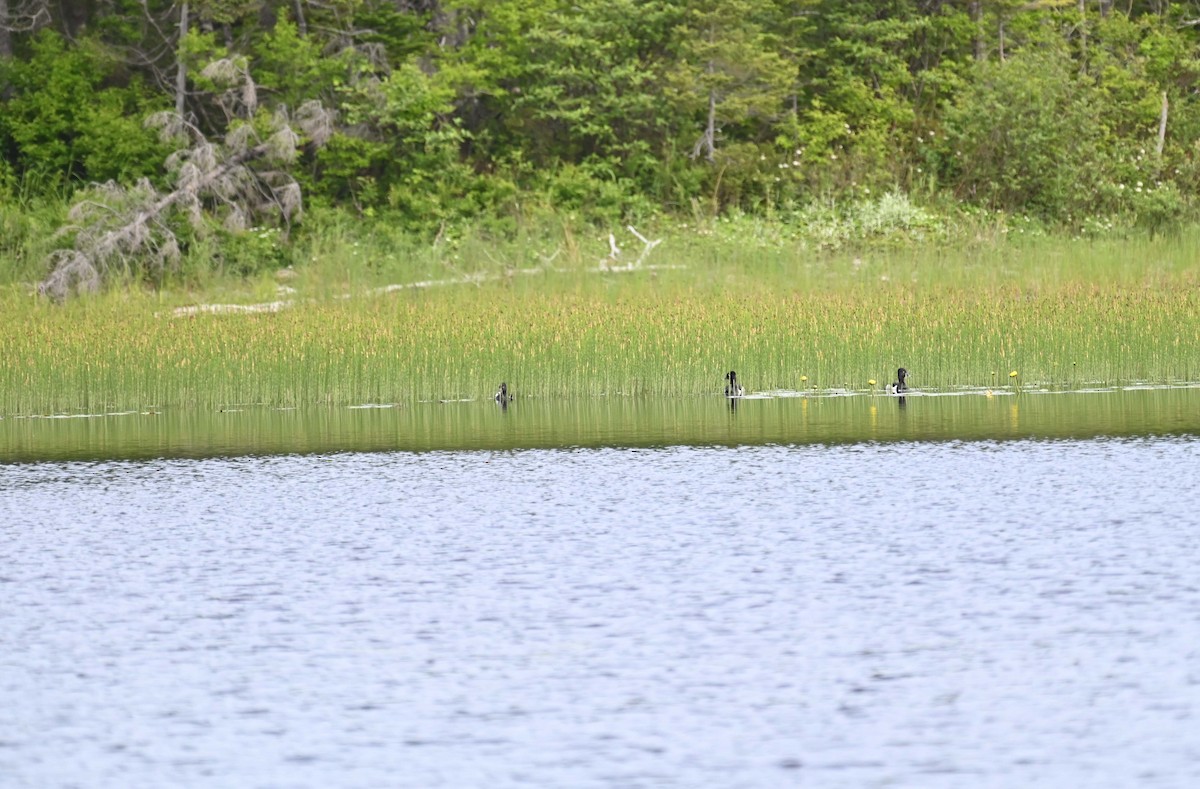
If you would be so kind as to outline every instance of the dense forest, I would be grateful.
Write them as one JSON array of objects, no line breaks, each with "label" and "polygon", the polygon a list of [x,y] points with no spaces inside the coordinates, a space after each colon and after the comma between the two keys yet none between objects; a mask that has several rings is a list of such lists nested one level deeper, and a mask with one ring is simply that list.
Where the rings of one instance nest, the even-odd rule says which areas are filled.
[{"label": "dense forest", "polygon": [[756,215],[787,223],[816,204],[850,204],[889,197],[936,211],[1003,212],[1079,233],[1117,225],[1158,231],[1191,219],[1200,173],[1200,2],[1159,0],[323,0],[0,0],[0,232],[0,257],[12,256],[21,238],[46,229],[30,216],[58,205],[70,229],[52,262],[68,281],[98,278],[112,259],[140,256],[165,267],[205,234],[231,238],[255,226],[292,232],[303,214],[337,213],[434,238],[463,223],[482,223],[503,234],[536,212],[569,212],[583,222],[649,221],[654,216]]}]

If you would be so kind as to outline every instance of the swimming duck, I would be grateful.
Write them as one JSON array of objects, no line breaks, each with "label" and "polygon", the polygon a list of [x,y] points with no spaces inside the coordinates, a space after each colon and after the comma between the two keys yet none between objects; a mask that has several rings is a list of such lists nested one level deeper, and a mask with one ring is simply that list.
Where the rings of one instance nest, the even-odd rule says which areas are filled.
[{"label": "swimming duck", "polygon": [[904,367],[897,370],[897,381],[888,386],[888,393],[895,394],[906,392],[908,388],[905,381],[907,375],[907,371]]},{"label": "swimming duck", "polygon": [[732,370],[723,377],[729,382],[726,386],[724,391],[726,397],[739,397],[744,395],[744,387],[737,383],[736,372]]},{"label": "swimming duck", "polygon": [[502,382],[497,392],[494,397],[495,402],[505,406],[512,398],[508,393],[506,383]]}]

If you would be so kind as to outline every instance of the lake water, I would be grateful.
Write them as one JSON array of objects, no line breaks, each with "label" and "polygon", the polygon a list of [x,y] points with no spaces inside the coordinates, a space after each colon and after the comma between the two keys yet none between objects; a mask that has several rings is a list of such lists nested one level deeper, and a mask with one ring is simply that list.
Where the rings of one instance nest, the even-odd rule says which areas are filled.
[{"label": "lake water", "polygon": [[769,399],[642,401],[424,403],[392,408],[222,411],[0,421],[0,787],[379,787],[1196,786],[1200,770],[1200,388],[1015,395],[783,397]]}]

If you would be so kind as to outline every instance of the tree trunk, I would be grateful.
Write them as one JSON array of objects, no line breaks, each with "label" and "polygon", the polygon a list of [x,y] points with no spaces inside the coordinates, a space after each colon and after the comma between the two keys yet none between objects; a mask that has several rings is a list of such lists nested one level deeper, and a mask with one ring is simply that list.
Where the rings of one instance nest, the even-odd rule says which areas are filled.
[{"label": "tree trunk", "polygon": [[1081,73],[1086,73],[1087,69],[1087,55],[1088,37],[1086,11],[1086,0],[1078,0],[1078,10],[1080,18],[1080,44],[1081,64],[1080,69]]},{"label": "tree trunk", "polygon": [[714,161],[715,149],[715,130],[716,108],[716,95],[715,90],[710,90],[709,95],[708,117],[705,134],[705,139],[708,153],[706,157],[709,162]]},{"label": "tree trunk", "polygon": [[186,87],[186,67],[182,56],[185,38],[188,32],[189,16],[189,6],[186,0],[181,5],[179,28],[179,36],[177,46],[177,65],[175,105],[175,112],[181,118],[185,117]]},{"label": "tree trunk", "polygon": [[8,0],[0,0],[0,61],[11,59],[12,55],[11,35],[8,28],[9,16],[9,5]]},{"label": "tree trunk", "polygon": [[[710,87],[708,97],[708,111],[706,127],[704,132],[695,144],[692,155],[693,159],[698,158],[703,152],[707,161],[713,162],[715,156],[715,138],[716,100],[716,89]],[[707,70],[710,75],[715,72],[715,66],[710,60]]]},{"label": "tree trunk", "polygon": [[296,17],[296,23],[298,32],[301,37],[307,37],[307,25],[303,10],[303,4],[302,0],[294,0],[294,4]]},{"label": "tree trunk", "polygon": [[61,30],[65,38],[73,42],[77,36],[85,27],[89,21],[91,7],[91,3],[69,2],[65,0],[58,0],[58,14]]},{"label": "tree trunk", "polygon": [[982,0],[973,0],[969,4],[969,15],[975,29],[973,40],[974,54],[976,61],[981,61],[985,59],[986,53],[982,32]]},{"label": "tree trunk", "polygon": [[1169,107],[1167,92],[1163,90],[1162,95],[1162,102],[1160,119],[1156,150],[1157,155],[1161,157],[1164,151]]}]

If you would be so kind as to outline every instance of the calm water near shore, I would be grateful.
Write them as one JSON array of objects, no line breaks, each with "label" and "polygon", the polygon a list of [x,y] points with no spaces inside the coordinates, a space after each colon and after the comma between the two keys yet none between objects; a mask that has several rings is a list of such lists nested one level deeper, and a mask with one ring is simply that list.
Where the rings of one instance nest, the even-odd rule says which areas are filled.
[{"label": "calm water near shore", "polygon": [[999,390],[995,392],[916,393],[906,397],[840,392],[805,395],[789,392],[730,400],[720,397],[680,399],[600,398],[585,400],[518,399],[504,410],[489,400],[278,409],[246,405],[211,411],[173,410],[0,419],[0,462],[43,460],[229,456],[263,454],[589,447],[643,447],[673,445],[745,445],[1084,437],[1200,432],[1200,385],[1059,392]]},{"label": "calm water near shore", "polygon": [[1068,393],[841,396],[655,401],[425,403],[387,408],[268,410],[0,420],[0,785],[20,787],[163,786],[332,787],[1195,786],[1200,773],[1200,411],[1200,388]]}]

